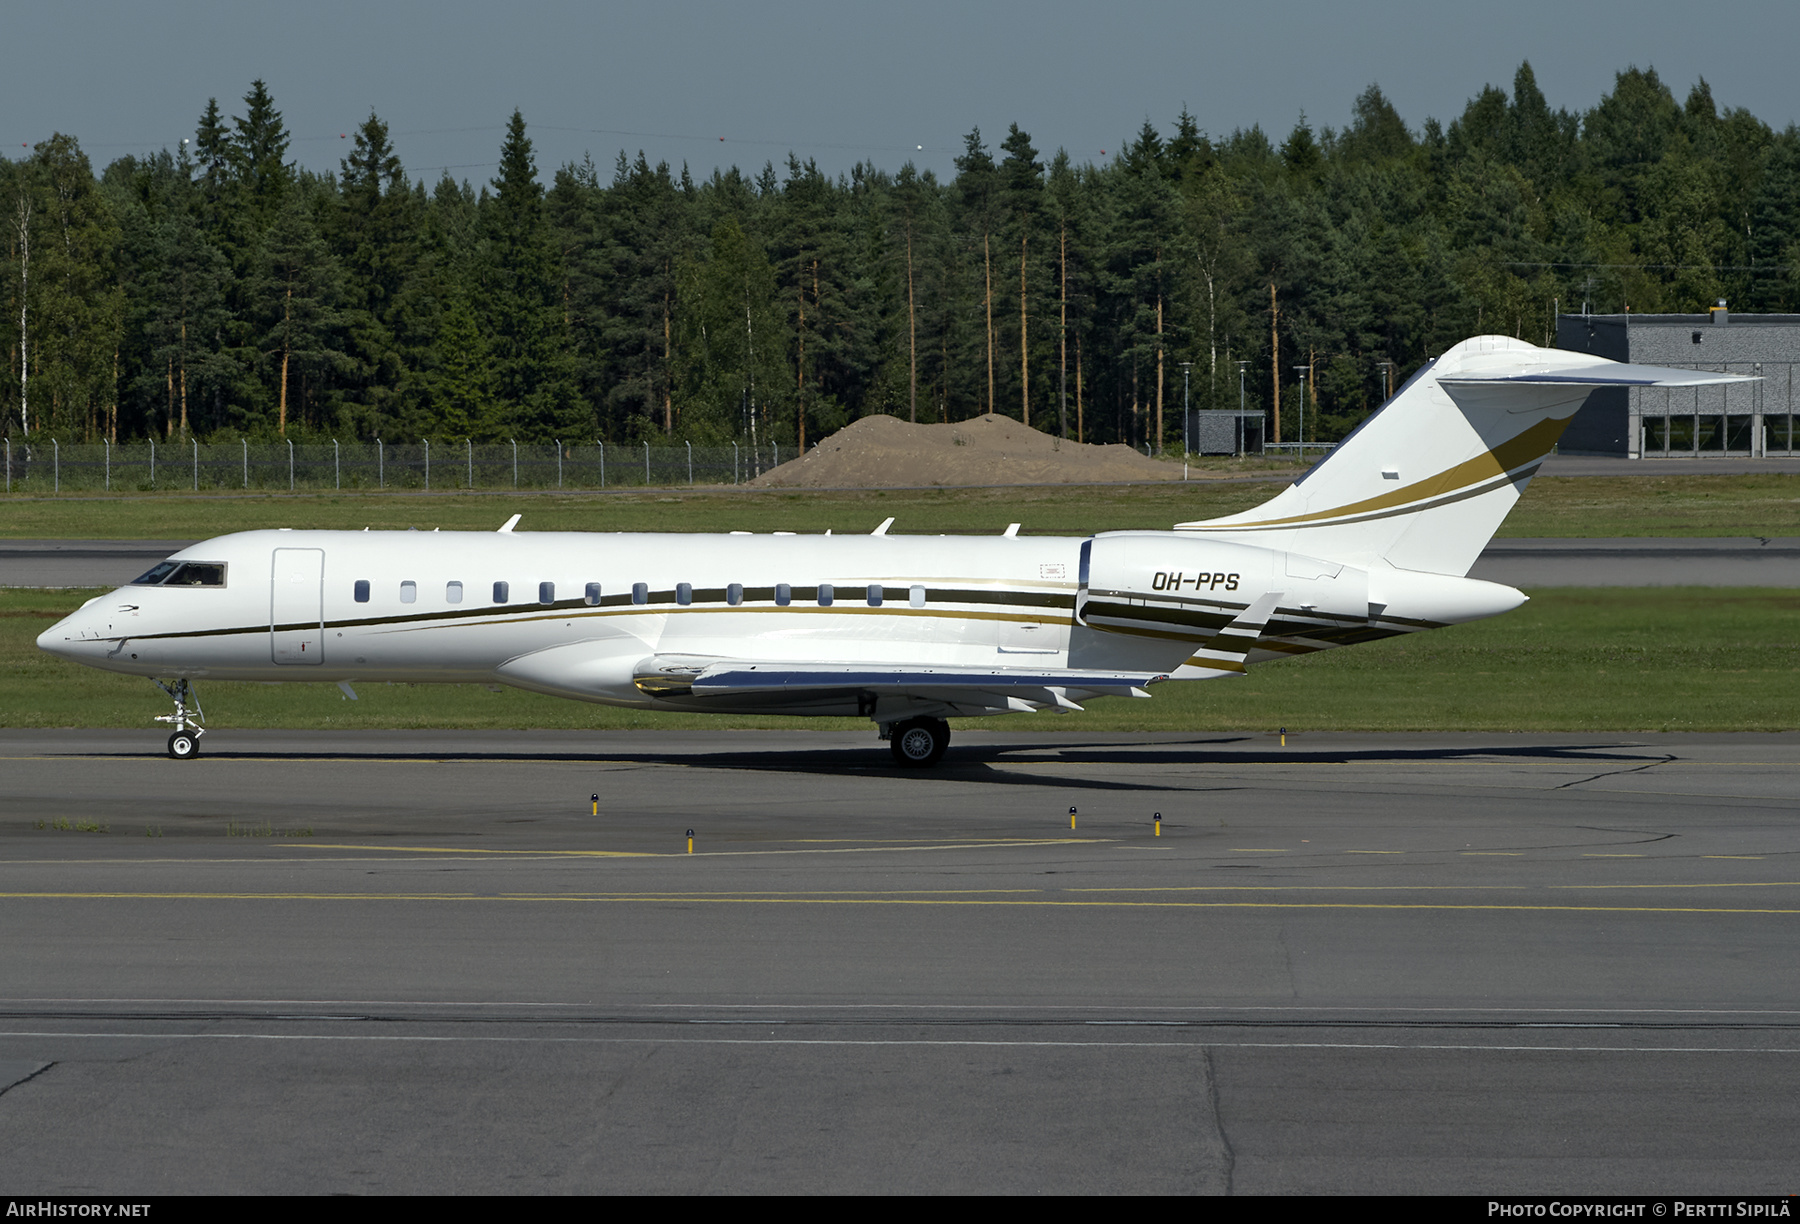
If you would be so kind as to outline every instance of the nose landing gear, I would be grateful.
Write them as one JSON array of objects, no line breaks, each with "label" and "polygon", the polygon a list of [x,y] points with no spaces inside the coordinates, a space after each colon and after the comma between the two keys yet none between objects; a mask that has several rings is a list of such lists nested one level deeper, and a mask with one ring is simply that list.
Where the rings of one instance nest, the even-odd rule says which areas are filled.
[{"label": "nose landing gear", "polygon": [[155,716],[157,721],[173,723],[173,732],[168,740],[167,751],[170,758],[178,760],[194,759],[199,753],[199,739],[204,733],[203,723],[204,715],[195,691],[186,677],[176,680],[172,686],[160,680],[154,681],[174,702],[175,714]]}]

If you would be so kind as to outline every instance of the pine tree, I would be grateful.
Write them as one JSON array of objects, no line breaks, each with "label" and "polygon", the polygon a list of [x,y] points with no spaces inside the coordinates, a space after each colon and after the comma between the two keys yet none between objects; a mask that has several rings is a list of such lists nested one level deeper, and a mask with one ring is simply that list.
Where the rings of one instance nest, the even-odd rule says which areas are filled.
[{"label": "pine tree", "polygon": [[953,185],[960,215],[960,227],[977,256],[984,342],[981,348],[985,361],[985,397],[981,400],[983,413],[997,412],[995,361],[993,234],[999,220],[999,180],[995,165],[976,127],[965,139],[965,152],[955,160],[957,177]]},{"label": "pine tree", "polygon": [[263,239],[259,266],[247,289],[257,307],[261,330],[259,345],[264,381],[274,383],[277,433],[288,433],[291,397],[301,379],[308,378],[315,387],[345,359],[337,346],[337,331],[343,319],[337,305],[342,287],[338,264],[314,226],[309,204],[298,191],[292,192]]},{"label": "pine tree", "polygon": [[1030,321],[1035,311],[1032,302],[1044,298],[1042,226],[1043,192],[1043,168],[1028,136],[1014,123],[1001,147],[1007,152],[1000,168],[1001,188],[1009,249],[1018,252],[1018,392],[1022,423],[1031,424],[1031,368],[1034,357]]},{"label": "pine tree", "polygon": [[421,262],[421,216],[399,158],[389,140],[387,127],[373,112],[357,131],[350,156],[342,161],[338,203],[333,219],[334,243],[343,273],[342,320],[345,336],[341,368],[349,403],[356,415],[375,421],[399,414],[414,370],[413,355],[404,350],[399,335],[408,313],[429,309]]},{"label": "pine tree", "polygon": [[233,119],[233,133],[228,146],[228,155],[232,174],[252,224],[259,228],[270,223],[294,180],[293,167],[284,160],[290,141],[280,112],[276,109],[263,81],[258,78],[244,98],[247,114]]},{"label": "pine tree", "polygon": [[502,146],[499,174],[492,182],[494,193],[480,209],[481,242],[476,267],[476,307],[494,359],[494,388],[504,423],[516,435],[547,439],[568,433],[578,436],[592,428],[592,415],[578,403],[560,308],[555,258],[544,213],[543,190],[537,179],[534,152],[521,114],[515,109]]}]

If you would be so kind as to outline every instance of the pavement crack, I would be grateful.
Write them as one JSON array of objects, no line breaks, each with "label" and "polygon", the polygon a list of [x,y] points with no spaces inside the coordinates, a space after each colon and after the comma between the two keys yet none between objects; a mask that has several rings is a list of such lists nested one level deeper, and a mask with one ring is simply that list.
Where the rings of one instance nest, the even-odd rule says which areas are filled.
[{"label": "pavement crack", "polygon": [[1218,1145],[1220,1173],[1222,1182],[1221,1193],[1226,1196],[1233,1195],[1233,1182],[1235,1154],[1224,1125],[1213,1050],[1207,1046],[1203,1051],[1203,1067],[1206,1084],[1207,1102],[1213,1131]]},{"label": "pavement crack", "polygon": [[1680,834],[1628,828],[1612,828],[1601,826],[1576,826],[1582,829],[1593,832],[1612,834],[1622,834],[1635,835],[1638,840],[1629,844],[1649,844],[1676,838]]},{"label": "pavement crack", "polygon": [[4,1095],[8,1091],[31,1081],[58,1064],[54,1062],[47,1062],[26,1074],[0,1085],[0,1095]]},{"label": "pavement crack", "polygon": [[1673,755],[1666,755],[1658,759],[1629,768],[1602,771],[1593,775],[1561,784],[1550,789],[1565,789],[1582,785],[1604,778],[1622,776],[1650,769],[1676,761],[1677,757]]}]

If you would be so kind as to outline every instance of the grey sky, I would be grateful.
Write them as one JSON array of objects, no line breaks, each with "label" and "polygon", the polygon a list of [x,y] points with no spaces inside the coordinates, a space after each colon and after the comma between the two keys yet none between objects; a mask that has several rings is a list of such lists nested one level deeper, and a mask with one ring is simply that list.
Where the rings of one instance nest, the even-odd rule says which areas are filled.
[{"label": "grey sky", "polygon": [[992,147],[1016,121],[1046,154],[1064,146],[1078,160],[1104,160],[1149,117],[1166,134],[1184,103],[1212,134],[1258,123],[1279,139],[1303,110],[1316,126],[1342,126],[1357,92],[1378,81],[1409,124],[1454,117],[1484,82],[1509,87],[1519,61],[1529,59],[1552,106],[1588,110],[1628,65],[1654,66],[1680,98],[1704,75],[1721,107],[1742,106],[1779,129],[1800,118],[1792,65],[1800,5],[1771,2],[1700,5],[1661,0],[1606,5],[1518,0],[1494,7],[1415,2],[1204,5],[1161,0],[1094,5],[1069,1],[733,4],[717,0],[622,2],[253,3],[167,0],[163,3],[10,4],[6,71],[0,75],[0,146],[15,158],[56,130],[76,135],[97,165],[189,137],[209,96],[235,115],[252,79],[264,78],[293,135],[292,156],[311,169],[334,169],[371,108],[385,120],[413,177],[488,179],[511,110],[524,112],[543,176],[590,151],[606,177],[621,147],[705,176],[717,165],[783,164],[789,149],[835,174],[864,159],[893,170],[909,158],[947,177],[964,133],[977,124]]}]

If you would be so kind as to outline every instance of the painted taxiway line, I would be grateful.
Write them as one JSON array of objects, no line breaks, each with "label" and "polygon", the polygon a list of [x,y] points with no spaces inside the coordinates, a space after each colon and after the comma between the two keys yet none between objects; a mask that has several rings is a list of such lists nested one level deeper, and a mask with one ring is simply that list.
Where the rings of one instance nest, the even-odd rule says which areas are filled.
[{"label": "painted taxiway line", "polygon": [[1204,1051],[1217,1049],[1417,1052],[1470,1052],[1576,1054],[1710,1054],[1800,1055],[1800,1047],[1493,1045],[1470,1043],[1244,1042],[1161,1040],[1103,1040],[872,1038],[708,1037],[648,1037],[356,1034],[288,1034],[225,1032],[195,1033],[91,1033],[44,1031],[0,1031],[0,1039],[162,1041],[265,1041],[272,1042],[554,1045],[713,1046],[900,1047],[969,1047]]},{"label": "painted taxiway line", "polygon": [[1238,901],[1024,899],[993,897],[935,898],[911,896],[790,896],[753,893],[730,895],[706,894],[478,893],[144,892],[83,892],[20,891],[0,893],[0,900],[106,901],[111,900],[159,901],[360,902],[666,904],[964,907],[971,906],[1086,909],[1501,912],[1556,913],[1746,915],[1800,916],[1800,908],[1750,907],[1548,905],[1490,903]]}]

